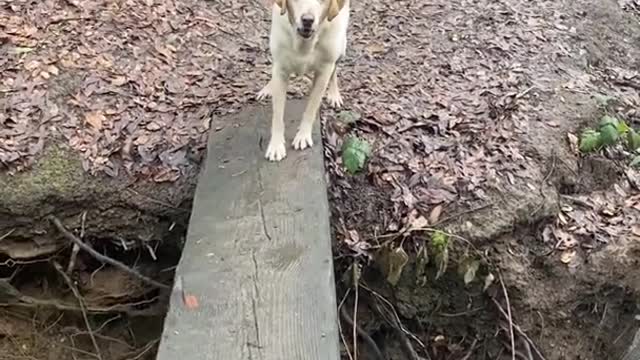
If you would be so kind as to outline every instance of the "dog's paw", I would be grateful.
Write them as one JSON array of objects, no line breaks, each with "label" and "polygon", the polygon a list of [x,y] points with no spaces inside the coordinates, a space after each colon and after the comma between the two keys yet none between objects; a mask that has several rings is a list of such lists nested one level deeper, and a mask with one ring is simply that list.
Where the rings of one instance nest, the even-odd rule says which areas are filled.
[{"label": "dog's paw", "polygon": [[330,90],[327,94],[326,98],[330,106],[336,108],[341,108],[343,104],[343,99],[340,93],[337,89],[332,91]]},{"label": "dog's paw", "polygon": [[307,129],[303,127],[301,127],[296,134],[292,143],[293,147],[298,150],[302,150],[308,147],[313,147],[312,133],[311,128]]},{"label": "dog's paw", "polygon": [[269,98],[271,95],[271,85],[269,82],[263,89],[259,91],[256,97],[257,100],[260,101],[264,99]]},{"label": "dog's paw", "polygon": [[267,150],[265,154],[265,158],[271,161],[277,162],[281,160],[286,157],[286,148],[284,139],[274,139],[272,138],[268,145]]}]

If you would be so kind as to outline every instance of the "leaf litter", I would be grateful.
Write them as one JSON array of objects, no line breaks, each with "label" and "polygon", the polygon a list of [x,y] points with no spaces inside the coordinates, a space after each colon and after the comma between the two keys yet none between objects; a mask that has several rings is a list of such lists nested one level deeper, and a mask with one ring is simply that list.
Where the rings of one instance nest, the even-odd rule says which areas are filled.
[{"label": "leaf litter", "polygon": [[[637,25],[626,25],[639,15],[636,1],[596,5],[581,1],[542,1],[531,3],[513,0],[395,1],[354,2],[347,56],[342,61],[339,74],[348,105],[342,111],[323,110],[326,162],[330,180],[333,224],[341,253],[371,260],[381,235],[453,222],[472,223],[475,207],[486,213],[497,211],[491,203],[495,200],[512,214],[527,208],[509,204],[514,199],[495,195],[522,192],[537,193],[541,183],[554,180],[573,156],[563,160],[547,174],[542,163],[552,148],[572,148],[563,154],[576,155],[580,130],[577,98],[599,93],[598,102],[623,104],[616,109],[631,125],[640,123],[639,76],[638,51],[623,41],[611,43],[612,30],[592,21],[589,14],[600,13],[626,21],[612,21],[632,38]],[[205,149],[208,132],[226,124],[211,123],[215,117],[240,110],[268,80],[270,62],[267,54],[269,10],[254,1],[138,0],[46,1],[0,0],[0,145],[0,167],[11,172],[27,170],[48,143],[65,142],[82,156],[85,171],[115,177],[124,172],[145,180],[172,182],[180,178],[185,167]],[[557,261],[580,266],[579,255],[597,251],[625,236],[638,236],[637,172],[628,170],[629,183],[619,192],[605,189],[596,194],[573,196],[540,235],[540,243],[562,253]],[[431,253],[410,231],[394,249],[393,283],[408,265],[404,254],[415,255],[427,266]],[[346,165],[340,150],[353,135],[371,145],[371,151],[353,151]],[[301,97],[309,84],[296,80],[289,96]],[[465,280],[471,281],[479,272],[474,261],[464,268]],[[444,276],[450,250],[437,261],[438,276]],[[361,171],[351,176],[345,168],[356,168]]]}]

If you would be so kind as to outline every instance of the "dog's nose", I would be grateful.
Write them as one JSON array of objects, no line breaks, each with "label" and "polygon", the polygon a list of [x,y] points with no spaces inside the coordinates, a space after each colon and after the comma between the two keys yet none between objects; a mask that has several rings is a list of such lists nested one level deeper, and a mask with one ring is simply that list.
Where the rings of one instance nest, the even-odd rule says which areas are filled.
[{"label": "dog's nose", "polygon": [[303,28],[310,28],[313,26],[314,20],[315,20],[313,15],[306,14],[301,16],[301,21]]}]

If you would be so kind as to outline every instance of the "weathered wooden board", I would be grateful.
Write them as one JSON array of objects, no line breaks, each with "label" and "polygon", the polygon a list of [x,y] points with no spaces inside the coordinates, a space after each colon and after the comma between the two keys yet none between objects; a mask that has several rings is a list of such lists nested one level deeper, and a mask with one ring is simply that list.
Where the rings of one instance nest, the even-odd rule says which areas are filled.
[{"label": "weathered wooden board", "polygon": [[[226,118],[224,130],[213,132],[209,142],[206,163],[199,179],[185,248],[176,273],[176,282],[158,354],[158,360],[234,360],[238,359],[285,360],[339,360],[336,303],[330,239],[328,203],[319,126],[314,129],[314,148],[295,152],[288,143],[287,156],[281,163],[271,163],[263,158],[269,138],[270,106],[248,108],[243,113]],[[285,116],[290,143],[304,108],[304,103],[290,100]],[[194,310],[185,306],[184,295],[197,297],[199,304]]]}]

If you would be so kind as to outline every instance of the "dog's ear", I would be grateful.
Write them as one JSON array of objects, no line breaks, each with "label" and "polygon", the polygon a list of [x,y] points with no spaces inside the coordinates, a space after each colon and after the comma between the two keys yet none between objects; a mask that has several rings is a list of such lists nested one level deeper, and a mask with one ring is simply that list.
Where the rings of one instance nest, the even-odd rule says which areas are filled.
[{"label": "dog's ear", "polygon": [[343,7],[346,0],[330,0],[328,11],[327,19],[328,21],[332,21],[338,14]]},{"label": "dog's ear", "polygon": [[287,9],[287,0],[275,0],[276,5],[278,5],[279,6],[281,10],[280,14],[283,15],[286,13]]}]

